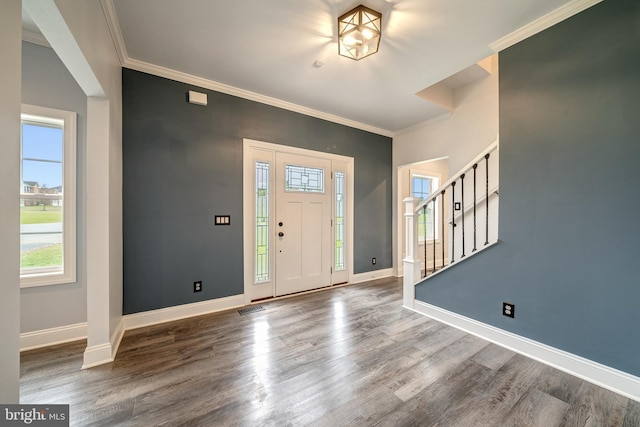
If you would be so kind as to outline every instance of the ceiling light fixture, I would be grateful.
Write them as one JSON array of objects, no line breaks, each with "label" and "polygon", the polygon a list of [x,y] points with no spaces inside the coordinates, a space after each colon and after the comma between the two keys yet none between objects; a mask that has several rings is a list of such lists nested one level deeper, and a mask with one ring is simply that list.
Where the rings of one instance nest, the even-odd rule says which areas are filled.
[{"label": "ceiling light fixture", "polygon": [[362,5],[360,5],[339,17],[338,22],[339,54],[348,58],[359,60],[378,51],[381,35],[381,13]]}]

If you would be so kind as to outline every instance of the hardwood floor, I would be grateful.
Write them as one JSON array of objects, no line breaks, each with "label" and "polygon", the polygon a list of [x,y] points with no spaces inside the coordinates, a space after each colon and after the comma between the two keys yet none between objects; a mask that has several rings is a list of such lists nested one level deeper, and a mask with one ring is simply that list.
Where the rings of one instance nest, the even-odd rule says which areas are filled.
[{"label": "hardwood floor", "polygon": [[266,310],[240,316],[235,310],[127,331],[115,362],[88,370],[80,371],[85,341],[22,353],[21,362],[21,403],[70,404],[71,425],[174,426],[339,426],[346,425],[369,426],[640,426],[640,403],[628,399],[401,307],[401,282],[396,279],[386,279],[261,303]]}]

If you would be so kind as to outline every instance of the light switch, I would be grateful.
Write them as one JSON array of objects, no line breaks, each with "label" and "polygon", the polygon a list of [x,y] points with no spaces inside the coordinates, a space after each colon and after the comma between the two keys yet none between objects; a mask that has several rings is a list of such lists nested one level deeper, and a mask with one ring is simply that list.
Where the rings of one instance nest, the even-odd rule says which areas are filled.
[{"label": "light switch", "polygon": [[219,225],[230,225],[230,215],[216,215],[215,218],[215,222],[214,222],[216,226]]}]

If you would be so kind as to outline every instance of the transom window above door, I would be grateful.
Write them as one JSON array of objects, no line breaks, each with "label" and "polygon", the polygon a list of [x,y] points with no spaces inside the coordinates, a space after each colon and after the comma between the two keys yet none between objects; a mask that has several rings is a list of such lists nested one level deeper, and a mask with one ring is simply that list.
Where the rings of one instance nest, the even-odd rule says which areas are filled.
[{"label": "transom window above door", "polygon": [[324,193],[324,169],[302,166],[293,165],[287,164],[285,167],[285,190],[289,192],[301,192]]}]

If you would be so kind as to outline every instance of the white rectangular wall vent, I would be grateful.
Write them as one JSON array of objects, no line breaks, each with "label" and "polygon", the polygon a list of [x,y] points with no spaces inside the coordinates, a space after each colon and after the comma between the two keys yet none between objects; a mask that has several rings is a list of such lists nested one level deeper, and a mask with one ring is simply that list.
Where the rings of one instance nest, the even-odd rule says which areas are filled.
[{"label": "white rectangular wall vent", "polygon": [[189,103],[206,106],[207,104],[207,94],[193,91],[189,91],[188,94],[189,99]]}]

